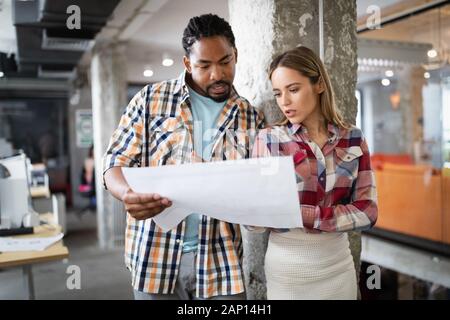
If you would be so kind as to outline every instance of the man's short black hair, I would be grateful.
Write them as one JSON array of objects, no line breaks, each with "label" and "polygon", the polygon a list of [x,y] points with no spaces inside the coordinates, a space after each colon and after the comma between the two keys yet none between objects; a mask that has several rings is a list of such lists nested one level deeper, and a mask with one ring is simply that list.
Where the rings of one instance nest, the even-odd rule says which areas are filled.
[{"label": "man's short black hair", "polygon": [[193,44],[200,39],[204,37],[223,36],[228,40],[233,47],[235,47],[235,39],[231,27],[227,21],[220,17],[214,14],[205,14],[191,18],[188,24],[183,33],[182,44],[184,49],[187,57],[190,53],[190,50]]}]

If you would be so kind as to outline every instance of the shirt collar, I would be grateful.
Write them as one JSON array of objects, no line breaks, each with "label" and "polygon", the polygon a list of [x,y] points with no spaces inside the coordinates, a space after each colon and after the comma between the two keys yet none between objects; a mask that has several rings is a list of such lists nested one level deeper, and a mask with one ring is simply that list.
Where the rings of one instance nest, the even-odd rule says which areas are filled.
[{"label": "shirt collar", "polygon": [[174,89],[174,93],[180,93],[183,101],[189,96],[189,93],[187,85],[185,81],[186,70],[181,73],[176,82],[175,88]]},{"label": "shirt collar", "polygon": [[340,133],[339,127],[332,123],[328,123],[328,127],[329,137],[328,141],[331,143],[333,143],[339,137],[339,133]]},{"label": "shirt collar", "polygon": [[[307,131],[306,127],[301,124],[293,124],[289,122],[287,124],[288,131],[290,135],[294,135],[298,133],[307,133]],[[332,123],[328,123],[327,127],[329,135],[329,140],[327,140],[331,143],[333,142],[338,138],[339,134],[339,129],[336,125]]]},{"label": "shirt collar", "polygon": [[292,124],[292,123],[288,121],[286,125],[287,127],[288,133],[291,135],[295,135],[299,130],[301,126],[300,124]]}]

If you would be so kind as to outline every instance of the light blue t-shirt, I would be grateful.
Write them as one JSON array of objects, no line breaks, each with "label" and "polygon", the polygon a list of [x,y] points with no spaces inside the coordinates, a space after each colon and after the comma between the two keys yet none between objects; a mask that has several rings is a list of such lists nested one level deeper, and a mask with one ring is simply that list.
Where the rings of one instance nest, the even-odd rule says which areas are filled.
[{"label": "light blue t-shirt", "polygon": [[[212,149],[212,140],[217,130],[216,125],[217,119],[224,107],[226,102],[216,102],[209,98],[203,96],[197,93],[188,86],[192,113],[194,122],[193,136],[194,144],[194,149],[197,154],[201,155],[205,161],[210,161]],[[197,213],[193,213],[186,218],[186,226],[183,244],[183,252],[189,252],[197,250],[198,246],[198,232],[200,221],[200,214]]]}]

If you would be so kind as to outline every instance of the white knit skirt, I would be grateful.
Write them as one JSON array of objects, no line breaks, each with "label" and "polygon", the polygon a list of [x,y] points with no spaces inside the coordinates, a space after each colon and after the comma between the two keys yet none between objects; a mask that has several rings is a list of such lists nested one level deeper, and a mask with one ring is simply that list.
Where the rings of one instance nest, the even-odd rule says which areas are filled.
[{"label": "white knit skirt", "polygon": [[267,284],[267,299],[272,300],[277,299],[296,300],[337,299],[342,300],[357,299],[357,291],[356,275],[352,256],[350,251],[348,238],[346,233],[324,233],[316,234],[306,233],[301,229],[294,229],[285,233],[271,232],[265,259],[265,272]]}]

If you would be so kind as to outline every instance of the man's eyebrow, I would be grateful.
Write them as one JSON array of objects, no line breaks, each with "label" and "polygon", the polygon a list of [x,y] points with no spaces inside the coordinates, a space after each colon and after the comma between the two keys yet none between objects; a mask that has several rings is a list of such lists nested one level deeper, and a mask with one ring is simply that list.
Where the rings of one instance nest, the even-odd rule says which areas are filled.
[{"label": "man's eyebrow", "polygon": [[197,63],[206,64],[211,63],[211,61],[207,60],[201,60],[203,59],[199,60],[198,59]]},{"label": "man's eyebrow", "polygon": [[[206,60],[201,59],[196,62],[198,63],[203,64],[207,64],[212,62],[208,60]],[[232,54],[228,54],[226,55],[219,60],[219,62],[221,62],[227,59],[232,56]]]},{"label": "man's eyebrow", "polygon": [[218,61],[221,62],[231,57],[232,56],[231,52],[230,54],[228,54],[223,57]]}]

